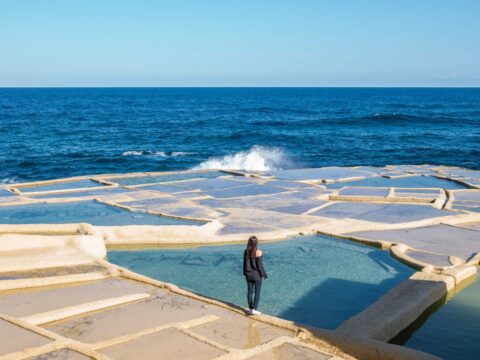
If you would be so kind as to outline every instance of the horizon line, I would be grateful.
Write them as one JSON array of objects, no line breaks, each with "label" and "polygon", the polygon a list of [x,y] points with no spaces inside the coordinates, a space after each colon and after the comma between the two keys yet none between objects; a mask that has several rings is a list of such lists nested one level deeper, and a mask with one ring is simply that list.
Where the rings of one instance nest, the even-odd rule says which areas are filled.
[{"label": "horizon line", "polygon": [[348,89],[364,89],[368,88],[389,89],[387,88],[396,89],[475,89],[480,89],[480,85],[446,86],[432,86],[428,85],[414,86],[349,86],[297,86],[290,85],[278,86],[265,85],[259,86],[247,86],[243,85],[239,86],[232,85],[224,86],[107,86],[103,85],[97,86],[86,86],[82,85],[78,86],[73,85],[63,86],[0,86],[0,89],[72,89],[76,88],[95,89],[102,89],[100,88],[109,89],[144,89],[148,88],[155,89],[175,89],[173,88],[184,89],[221,88],[229,89],[238,88],[246,88],[250,89],[259,88],[297,88],[325,89],[329,88]]}]

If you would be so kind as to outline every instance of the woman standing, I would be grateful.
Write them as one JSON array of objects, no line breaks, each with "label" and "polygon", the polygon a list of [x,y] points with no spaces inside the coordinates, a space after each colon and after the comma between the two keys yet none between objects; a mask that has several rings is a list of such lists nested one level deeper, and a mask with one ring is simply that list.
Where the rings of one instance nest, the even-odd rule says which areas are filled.
[{"label": "woman standing", "polygon": [[267,279],[268,277],[263,265],[262,257],[262,253],[258,248],[258,240],[256,236],[251,236],[248,241],[247,247],[244,252],[243,273],[247,282],[247,294],[249,309],[249,314],[256,315],[262,314],[257,310],[260,297],[260,293],[262,284],[262,278]]}]

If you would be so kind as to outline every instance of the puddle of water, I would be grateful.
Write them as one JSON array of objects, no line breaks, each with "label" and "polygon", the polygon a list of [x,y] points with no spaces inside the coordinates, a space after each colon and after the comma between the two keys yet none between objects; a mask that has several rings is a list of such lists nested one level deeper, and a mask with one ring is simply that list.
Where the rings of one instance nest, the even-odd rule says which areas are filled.
[{"label": "puddle of water", "polygon": [[466,187],[456,182],[429,176],[411,176],[413,177],[391,178],[393,179],[382,177],[373,177],[355,181],[334,183],[330,184],[325,184],[327,188],[341,188],[345,186],[355,186],[378,187],[388,187],[411,188],[441,188],[450,190],[457,189],[465,189]]},{"label": "puddle of water", "polygon": [[202,223],[192,221],[176,219],[143,213],[125,210],[107,205],[94,201],[81,201],[83,202],[61,203],[43,203],[0,207],[0,224],[41,224],[89,223],[93,225],[104,226],[143,225],[201,225]]},{"label": "puddle of water", "polygon": [[[412,274],[412,270],[392,259],[387,252],[362,245],[324,236],[305,236],[279,242],[262,244],[265,266],[269,276],[268,280],[264,281],[259,309],[263,312],[313,326],[333,329],[351,316],[363,310],[388,290]],[[108,255],[109,261],[156,279],[173,283],[191,291],[246,307],[246,285],[242,272],[243,251],[246,245],[241,245],[212,246],[184,249],[154,249],[142,251],[110,251]]]},{"label": "puddle of water", "polygon": [[391,342],[427,352],[448,360],[473,359],[479,359],[480,353],[480,280],[477,280],[460,290],[457,290],[453,296],[436,304],[414,324],[399,335]]}]

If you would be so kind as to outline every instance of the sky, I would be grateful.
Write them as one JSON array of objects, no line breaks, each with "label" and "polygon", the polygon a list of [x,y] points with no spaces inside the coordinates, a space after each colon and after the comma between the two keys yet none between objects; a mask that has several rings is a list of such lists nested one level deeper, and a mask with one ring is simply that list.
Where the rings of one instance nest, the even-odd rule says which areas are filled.
[{"label": "sky", "polygon": [[312,0],[128,0],[0,0],[0,87],[44,86],[480,86],[480,0]]}]

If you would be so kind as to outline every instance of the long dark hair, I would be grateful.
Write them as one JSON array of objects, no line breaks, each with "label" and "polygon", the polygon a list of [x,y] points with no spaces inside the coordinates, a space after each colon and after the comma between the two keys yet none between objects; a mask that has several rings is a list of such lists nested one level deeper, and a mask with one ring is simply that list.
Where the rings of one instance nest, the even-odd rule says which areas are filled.
[{"label": "long dark hair", "polygon": [[258,240],[256,236],[252,236],[248,239],[247,250],[247,255],[250,257],[256,257]]}]

